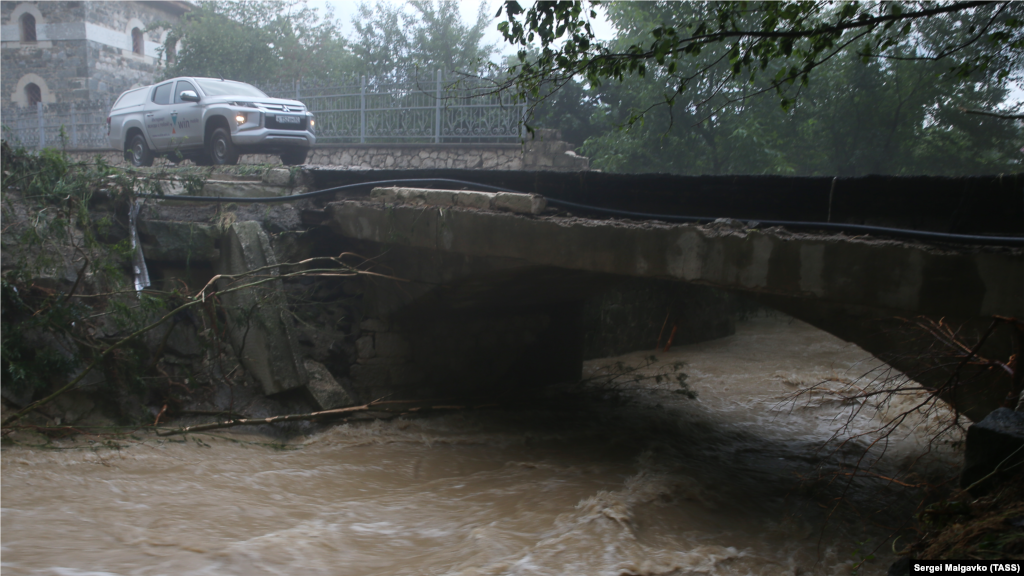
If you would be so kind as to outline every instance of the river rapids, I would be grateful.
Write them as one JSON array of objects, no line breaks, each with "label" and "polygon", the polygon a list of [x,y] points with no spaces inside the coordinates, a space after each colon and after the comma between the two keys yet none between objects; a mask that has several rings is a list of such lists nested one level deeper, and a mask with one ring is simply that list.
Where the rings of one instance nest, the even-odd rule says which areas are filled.
[{"label": "river rapids", "polygon": [[[914,415],[887,440],[866,451],[884,419],[914,399],[897,399],[880,411],[870,404],[851,418],[858,405],[831,392],[878,376],[881,363],[856,347],[787,317],[762,317],[739,323],[735,336],[656,353],[640,352],[586,363],[587,388],[557,392],[524,407],[466,411],[421,418],[341,424],[278,446],[259,436],[227,432],[170,439],[143,435],[113,445],[79,440],[56,444],[57,450],[6,444],[2,452],[2,571],[4,576],[309,575],[793,575],[883,574],[894,557],[891,541],[911,520],[922,493],[885,479],[913,484],[955,473],[956,457],[949,435],[933,440],[948,414]],[[819,391],[792,398],[801,388],[821,383]],[[849,476],[849,464],[864,464],[864,474]],[[685,373],[688,390],[679,388],[678,373]]]}]

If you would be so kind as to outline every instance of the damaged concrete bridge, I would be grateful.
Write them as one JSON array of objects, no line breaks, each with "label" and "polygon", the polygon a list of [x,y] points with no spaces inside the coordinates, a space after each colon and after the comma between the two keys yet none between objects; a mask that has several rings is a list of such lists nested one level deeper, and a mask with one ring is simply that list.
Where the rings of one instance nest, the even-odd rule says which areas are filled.
[{"label": "damaged concrete bridge", "polygon": [[[367,400],[388,393],[418,397],[461,394],[496,394],[578,378],[596,329],[586,310],[596,297],[629,283],[641,299],[646,286],[678,286],[688,304],[673,312],[673,321],[711,337],[727,334],[729,309],[716,294],[743,294],[855,343],[931,387],[943,386],[949,372],[922,370],[921,356],[929,344],[908,335],[906,319],[922,317],[962,326],[965,337],[984,330],[994,316],[1024,318],[1024,252],[1014,238],[1024,234],[1021,176],[965,179],[911,178],[689,178],[672,176],[431,171],[347,173],[307,171],[300,189],[281,188],[280,195],[379,180],[446,178],[479,182],[431,190],[414,182],[397,186],[367,185],[258,209],[240,205],[214,208],[162,200],[145,209],[141,229],[148,259],[175,260],[153,231],[190,221],[189,250],[208,263],[208,272],[234,272],[314,255],[356,253],[370,260],[373,271],[401,280],[369,275],[338,288],[337,298],[356,303],[346,309],[349,320],[312,334],[284,314],[286,287],[278,288],[278,306],[262,306],[261,333],[250,332],[243,346],[248,368],[269,394],[311,385],[309,371],[327,374],[352,400]],[[978,374],[969,397],[947,394],[967,416],[980,417],[1005,400],[1019,381]],[[681,223],[612,213],[608,210],[702,217],[704,222]],[[980,353],[1010,356],[1011,337],[992,336]],[[846,233],[828,227],[770,225],[777,220],[852,224]],[[940,232],[933,237],[895,239],[884,227]],[[525,193],[486,192],[492,185]],[[195,244],[197,225],[201,227],[205,248]],[[653,348],[656,326],[641,347]],[[948,234],[991,237],[964,241]],[[604,208],[589,213],[578,205]]]}]

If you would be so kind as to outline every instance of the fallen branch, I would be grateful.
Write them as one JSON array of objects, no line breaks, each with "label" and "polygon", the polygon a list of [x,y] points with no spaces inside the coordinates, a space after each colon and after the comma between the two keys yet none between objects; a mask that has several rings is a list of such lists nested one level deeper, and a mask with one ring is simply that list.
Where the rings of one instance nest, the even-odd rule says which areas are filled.
[{"label": "fallen branch", "polygon": [[[234,427],[238,426],[270,424],[294,421],[310,421],[338,415],[370,411],[374,409],[380,409],[387,404],[409,404],[417,401],[386,401],[379,399],[363,405],[321,411],[309,413],[284,415],[265,418],[242,418],[219,422],[190,426],[168,431],[156,432],[160,436],[166,436]],[[437,405],[419,406],[397,411],[383,410],[392,413],[396,416],[414,414],[421,411],[442,410],[460,410],[496,407],[499,405],[491,403],[471,406],[457,405]]]},{"label": "fallen branch", "polygon": [[364,405],[300,414],[283,415],[264,418],[245,418],[191,426],[163,432],[156,432],[160,436],[165,436],[240,426],[268,424],[293,421],[307,421],[329,416],[370,410],[373,407],[377,406],[381,402],[375,401]]}]

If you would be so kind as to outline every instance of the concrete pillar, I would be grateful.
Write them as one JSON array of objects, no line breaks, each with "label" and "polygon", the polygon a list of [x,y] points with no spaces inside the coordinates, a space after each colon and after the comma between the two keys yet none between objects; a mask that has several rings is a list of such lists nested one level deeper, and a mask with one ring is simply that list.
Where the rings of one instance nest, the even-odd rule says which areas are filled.
[{"label": "concrete pillar", "polygon": [[[232,343],[244,367],[262,387],[266,395],[273,395],[307,385],[308,376],[296,342],[289,328],[285,299],[279,279],[256,287],[220,296],[221,301],[228,313],[228,323]],[[225,233],[221,242],[220,259],[216,267],[217,273],[235,275],[244,273],[266,266],[276,265],[277,261],[266,233],[257,221],[234,223]],[[225,279],[218,280],[218,288],[222,290],[243,283],[278,275],[277,269],[273,269],[237,280]]]}]

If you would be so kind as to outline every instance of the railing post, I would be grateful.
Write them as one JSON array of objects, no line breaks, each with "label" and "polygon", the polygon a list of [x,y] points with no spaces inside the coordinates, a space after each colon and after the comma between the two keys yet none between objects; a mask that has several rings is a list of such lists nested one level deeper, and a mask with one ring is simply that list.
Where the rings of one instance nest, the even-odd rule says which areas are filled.
[{"label": "railing post", "polygon": [[519,129],[520,140],[525,142],[526,134],[526,124],[528,104],[528,99],[524,97],[522,106],[521,111],[521,117]]},{"label": "railing post", "polygon": [[366,110],[366,80],[365,76],[361,76],[360,109],[360,143],[365,143],[366,125],[366,116],[365,118]]},{"label": "railing post", "polygon": [[44,135],[45,126],[43,112],[43,106],[42,102],[38,102],[37,105],[38,127],[39,131],[39,138],[38,149],[41,150],[45,147],[45,133]]},{"label": "railing post", "polygon": [[72,137],[72,148],[78,148],[78,140],[76,107],[73,102],[71,105],[71,115]]},{"label": "railing post", "polygon": [[442,79],[442,73],[439,68],[436,73],[436,91],[435,114],[435,135],[434,142],[440,144],[441,126],[441,101]]}]

